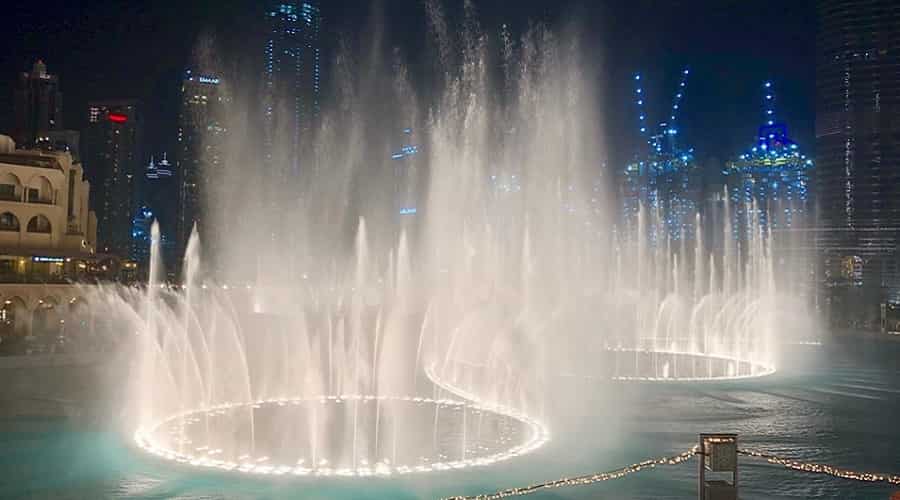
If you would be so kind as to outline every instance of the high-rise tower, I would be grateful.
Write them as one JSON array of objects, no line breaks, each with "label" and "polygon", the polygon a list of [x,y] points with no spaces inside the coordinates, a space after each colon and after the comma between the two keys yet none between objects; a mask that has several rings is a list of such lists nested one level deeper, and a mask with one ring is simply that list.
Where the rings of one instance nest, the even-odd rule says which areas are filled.
[{"label": "high-rise tower", "polygon": [[303,164],[302,143],[306,141],[319,112],[321,49],[320,44],[320,11],[317,0],[276,0],[267,2],[265,13],[263,93],[264,149],[263,158],[268,169],[279,176],[290,176],[299,172]]},{"label": "high-rise tower", "polygon": [[32,147],[37,140],[46,136],[48,132],[62,129],[62,94],[59,87],[59,81],[58,76],[47,73],[47,66],[39,59],[34,64],[31,72],[24,72],[19,75],[15,96],[15,128],[13,138],[20,147]]},{"label": "high-rise tower", "polygon": [[88,126],[84,136],[84,154],[87,173],[93,191],[91,196],[98,218],[98,246],[101,251],[115,254],[123,258],[130,257],[132,249],[132,217],[138,206],[139,178],[142,174],[142,144],[143,124],[138,102],[133,100],[91,101],[88,106]]},{"label": "high-rise tower", "polygon": [[869,290],[872,300],[866,299],[867,305],[877,309],[877,302],[886,298],[899,299],[898,246],[900,242],[900,71],[900,9],[894,0],[823,0],[817,3],[818,17],[816,76],[816,140],[818,227],[817,244],[824,257],[824,277],[829,289],[841,285]]},{"label": "high-rise tower", "polygon": [[[800,151],[799,145],[789,137],[786,124],[778,120],[775,113],[775,91],[771,81],[763,83],[763,121],[758,130],[755,144],[747,151],[727,163],[724,171],[731,201],[733,205],[731,212],[733,219],[732,228],[735,233],[746,231],[748,218],[758,218],[760,226],[778,231],[804,228],[810,207],[810,185],[814,162]],[[757,213],[747,214],[755,203]]]},{"label": "high-rise tower", "polygon": [[[221,171],[224,167],[224,148],[227,135],[225,120],[228,98],[222,88],[222,81],[218,76],[198,73],[187,70],[182,81],[181,102],[175,172],[177,176],[178,198],[179,205],[176,226],[177,255],[182,256],[194,225],[204,230],[204,222],[211,223],[206,216],[209,186],[211,182],[221,175]],[[204,242],[208,248],[213,244],[214,238],[204,238]]]},{"label": "high-rise tower", "polygon": [[634,98],[638,112],[638,129],[642,141],[639,151],[623,171],[621,199],[624,223],[634,229],[638,228],[638,215],[641,208],[658,214],[659,226],[650,223],[646,229],[651,242],[662,242],[669,240],[693,239],[696,235],[695,221],[699,206],[700,192],[700,172],[694,156],[694,149],[684,146],[682,141],[678,141],[679,128],[677,124],[679,112],[683,102],[689,69],[683,69],[679,81],[667,119],[659,122],[654,133],[646,113],[646,94],[641,74],[634,75],[635,89]]}]

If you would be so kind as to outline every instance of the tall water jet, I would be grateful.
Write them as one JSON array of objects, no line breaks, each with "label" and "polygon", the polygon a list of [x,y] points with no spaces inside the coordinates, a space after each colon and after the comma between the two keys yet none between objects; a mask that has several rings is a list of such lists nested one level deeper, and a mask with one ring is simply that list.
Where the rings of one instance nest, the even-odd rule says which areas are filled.
[{"label": "tall water jet", "polygon": [[[373,48],[360,77],[349,71],[358,61],[344,53],[336,64],[339,104],[325,111],[296,180],[225,161],[221,179],[230,187],[229,243],[217,245],[216,265],[209,266],[195,233],[184,257],[183,281],[175,286],[157,282],[159,245],[153,244],[150,282],[140,293],[119,289],[105,298],[121,311],[123,330],[137,334],[136,441],[144,450],[175,462],[242,473],[357,476],[402,474],[489,465],[527,453],[547,442],[556,394],[572,378],[657,381],[732,379],[766,375],[775,371],[774,267],[770,235],[746,208],[744,230],[733,226],[727,202],[721,224],[711,224],[710,237],[663,230],[663,211],[641,206],[633,226],[615,226],[603,204],[614,205],[598,169],[603,159],[593,73],[576,40],[536,25],[516,40],[505,32],[499,57],[503,72],[492,71],[498,56],[467,5],[462,29],[454,35],[436,2],[428,2],[431,28],[441,64],[437,87],[424,98],[412,91],[401,61],[387,66]],[[419,146],[392,155],[392,128],[408,139],[415,132]],[[234,139],[234,151],[253,149],[253,140]]]}]

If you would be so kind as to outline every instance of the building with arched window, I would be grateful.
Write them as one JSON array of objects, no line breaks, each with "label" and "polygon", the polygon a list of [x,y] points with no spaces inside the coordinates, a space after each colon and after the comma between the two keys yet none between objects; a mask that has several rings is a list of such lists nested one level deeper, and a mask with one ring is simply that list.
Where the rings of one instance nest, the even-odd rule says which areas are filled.
[{"label": "building with arched window", "polygon": [[102,257],[95,253],[97,221],[88,204],[90,186],[84,175],[83,167],[66,151],[28,150],[15,149],[15,144],[6,138],[0,141],[0,282],[26,283],[30,282],[45,283],[77,281],[80,274],[87,273]]},{"label": "building with arched window", "polygon": [[83,165],[71,153],[48,144],[40,144],[38,149],[16,149],[15,142],[0,134],[0,355],[82,349],[88,344],[97,340],[93,314],[84,306],[91,287],[84,284],[119,279],[136,271],[134,262],[122,263],[118,256],[96,252],[97,218],[89,206],[90,184],[85,178]]}]

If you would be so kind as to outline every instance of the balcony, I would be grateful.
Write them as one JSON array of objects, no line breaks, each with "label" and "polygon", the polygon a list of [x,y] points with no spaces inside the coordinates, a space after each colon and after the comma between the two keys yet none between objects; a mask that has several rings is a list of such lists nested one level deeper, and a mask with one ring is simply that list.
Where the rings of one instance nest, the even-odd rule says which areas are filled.
[{"label": "balcony", "polygon": [[68,222],[67,225],[66,235],[71,235],[80,235],[79,236],[84,234],[80,226],[77,222]]},{"label": "balcony", "polygon": [[52,205],[53,203],[52,199],[48,198],[36,197],[29,197],[26,202],[28,203],[37,204]]},{"label": "balcony", "polygon": [[21,201],[19,196],[14,193],[9,192],[0,190],[0,201],[6,201],[17,202]]}]

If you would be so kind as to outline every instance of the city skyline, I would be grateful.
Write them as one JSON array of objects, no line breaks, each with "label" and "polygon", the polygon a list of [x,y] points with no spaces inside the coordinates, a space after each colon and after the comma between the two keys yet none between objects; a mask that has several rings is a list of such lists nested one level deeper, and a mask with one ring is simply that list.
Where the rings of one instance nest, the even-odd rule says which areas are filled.
[{"label": "city skyline", "polygon": [[900,177],[900,4],[895,0],[186,0],[47,0],[40,4],[11,0],[0,36],[0,216],[0,461],[0,498],[330,498],[479,500],[521,497],[746,500],[900,497]]},{"label": "city skyline", "polygon": [[[539,2],[523,2],[519,13],[511,14],[498,1],[474,2],[488,23],[507,23],[521,31],[530,18],[558,25],[566,21],[567,11],[584,13],[582,23],[599,26],[587,40],[598,49],[604,67],[612,70],[596,76],[597,86],[603,90],[606,111],[605,140],[610,146],[611,163],[630,155],[632,138],[620,131],[632,110],[623,97],[622,77],[640,71],[660,85],[659,92],[673,85],[664,78],[686,65],[694,70],[684,133],[695,147],[701,164],[712,158],[724,161],[744,144],[746,135],[754,131],[755,86],[760,80],[777,79],[785,104],[786,120],[792,123],[797,142],[812,144],[812,102],[813,70],[795,64],[796,59],[812,53],[812,43],[805,43],[799,33],[813,33],[812,19],[802,16],[803,5],[793,4],[781,15],[772,18],[756,13],[767,9],[705,1],[657,7],[649,2],[633,2],[627,6],[614,2],[566,2],[549,10]],[[78,108],[91,99],[137,98],[149,105],[146,120],[148,151],[175,151],[175,133],[171,126],[178,114],[180,75],[191,66],[192,50],[199,37],[211,34],[226,46],[240,44],[241,34],[259,30],[251,22],[241,23],[234,19],[262,19],[263,8],[243,2],[232,2],[212,8],[202,1],[180,6],[162,1],[154,6],[97,4],[88,7],[98,14],[74,26],[70,20],[82,11],[63,5],[58,9],[41,10],[41,22],[25,32],[8,32],[10,52],[0,58],[0,67],[8,67],[9,77],[0,78],[0,94],[11,94],[14,74],[30,69],[35,60],[42,59],[60,79],[67,105],[64,111],[70,128],[83,129],[86,124]],[[323,59],[322,88],[327,88],[328,71],[339,37],[364,29],[372,10],[356,2],[340,1],[323,4],[323,47],[329,55]],[[387,3],[382,18],[387,21],[389,42],[415,58],[415,46],[420,43],[426,29],[422,4],[411,0]],[[794,40],[789,51],[769,51],[755,40],[764,35],[777,40]],[[104,22],[114,11],[117,17],[114,30],[97,37],[94,22]],[[169,49],[149,52],[138,41],[150,33]],[[22,24],[36,14],[35,7],[24,5],[16,12]],[[650,18],[645,15],[652,9],[663,8],[671,15]],[[729,30],[729,24],[742,28],[730,38],[722,39],[721,32]],[[744,63],[736,66],[723,54],[734,53]],[[1,111],[11,104],[0,98],[0,117],[12,116]],[[0,121],[0,131],[9,132],[13,124]],[[109,45],[103,40],[113,35],[120,43]],[[222,33],[233,33],[234,41]],[[718,39],[714,48],[708,41]]]}]

